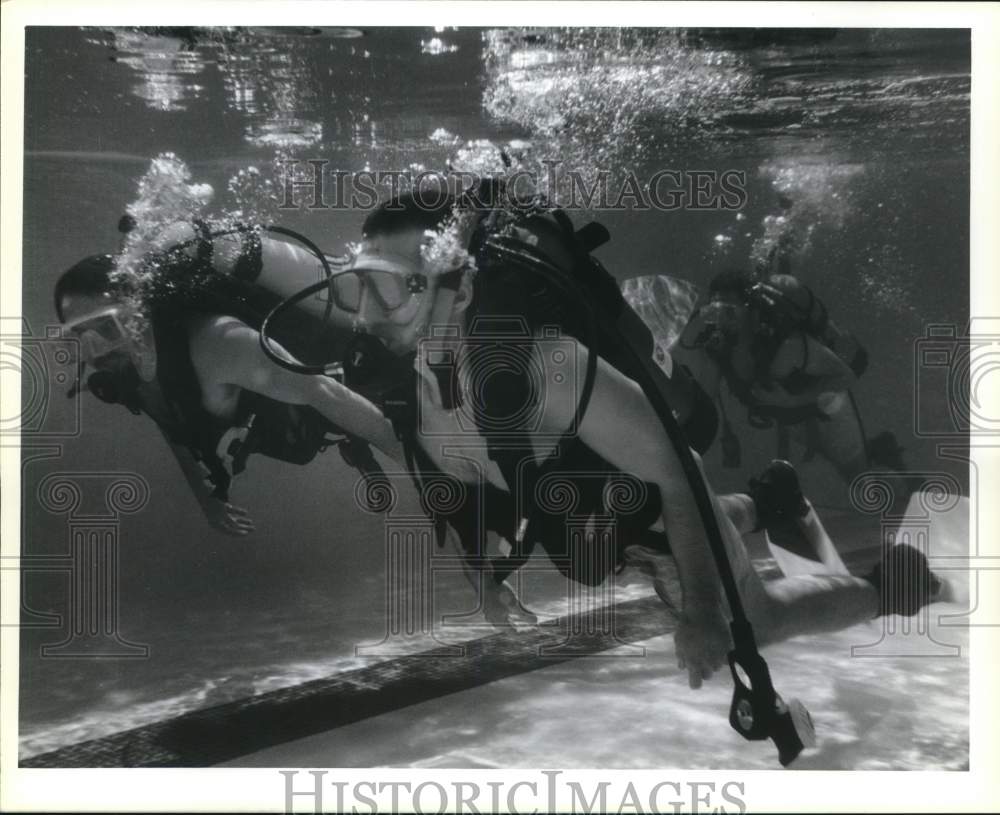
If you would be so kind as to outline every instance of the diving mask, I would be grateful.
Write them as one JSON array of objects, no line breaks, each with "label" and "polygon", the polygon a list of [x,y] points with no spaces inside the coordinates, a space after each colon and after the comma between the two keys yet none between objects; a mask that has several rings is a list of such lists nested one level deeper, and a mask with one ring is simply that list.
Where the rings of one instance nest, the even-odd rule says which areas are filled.
[{"label": "diving mask", "polygon": [[470,268],[471,258],[465,250],[465,245],[452,232],[440,233],[410,231],[395,235],[380,235],[365,241],[344,271],[329,280],[334,302],[339,308],[350,313],[359,313],[365,291],[369,292],[380,310],[387,316],[391,316],[409,303],[414,296],[427,291],[432,277],[439,288],[457,289],[463,273]]},{"label": "diving mask", "polygon": [[414,295],[424,292],[428,286],[427,275],[413,271],[409,265],[384,257],[366,257],[362,255],[358,257],[353,266],[331,279],[331,287],[334,303],[341,309],[350,313],[358,313],[364,292],[368,291],[382,311],[387,315],[397,311],[409,302]]},{"label": "diving mask", "polygon": [[121,305],[115,305],[67,322],[64,326],[64,331],[78,339],[81,346],[81,359],[93,365],[117,351],[128,355],[142,381],[150,382],[156,377],[156,354],[151,329],[148,325],[140,333],[126,324],[131,314]]}]

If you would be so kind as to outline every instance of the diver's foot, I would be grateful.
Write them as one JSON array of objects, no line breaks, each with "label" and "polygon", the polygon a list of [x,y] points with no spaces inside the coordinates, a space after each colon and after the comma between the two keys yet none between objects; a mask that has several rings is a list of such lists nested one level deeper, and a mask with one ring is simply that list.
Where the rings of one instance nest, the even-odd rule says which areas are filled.
[{"label": "diver's foot", "polygon": [[865,578],[878,589],[880,600],[880,615],[914,616],[922,607],[934,602],[950,600],[950,586],[931,571],[924,554],[908,544],[896,544],[887,551],[883,558]]},{"label": "diver's foot", "polygon": [[654,590],[663,603],[673,609],[677,609],[677,599],[671,595],[670,587],[672,583],[676,587],[679,581],[676,565],[671,555],[644,545],[633,544],[624,548],[623,554],[626,565],[636,568],[644,574],[652,578]]},{"label": "diver's foot", "polygon": [[749,481],[749,493],[754,503],[757,522],[754,532],[765,528],[769,531],[787,527],[789,523],[796,521],[808,514],[809,506],[802,493],[797,474],[793,466],[787,461],[775,459],[758,478]]}]

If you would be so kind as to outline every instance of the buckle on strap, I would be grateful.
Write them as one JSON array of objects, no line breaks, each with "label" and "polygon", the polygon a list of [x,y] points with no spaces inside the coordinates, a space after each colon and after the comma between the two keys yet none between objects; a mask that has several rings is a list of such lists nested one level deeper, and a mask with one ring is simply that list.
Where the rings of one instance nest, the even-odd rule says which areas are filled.
[{"label": "buckle on strap", "polygon": [[229,428],[222,434],[216,447],[216,453],[222,465],[232,478],[245,471],[247,459],[253,451],[252,439],[256,420],[256,414],[251,414],[245,424]]}]

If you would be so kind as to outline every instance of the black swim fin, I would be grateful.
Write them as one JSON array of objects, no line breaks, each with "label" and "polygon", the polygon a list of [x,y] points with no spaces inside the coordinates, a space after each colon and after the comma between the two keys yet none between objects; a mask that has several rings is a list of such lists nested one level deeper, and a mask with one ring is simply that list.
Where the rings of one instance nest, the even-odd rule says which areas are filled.
[{"label": "black swim fin", "polygon": [[810,575],[821,573],[847,573],[846,567],[826,535],[814,511],[803,495],[793,466],[785,460],[774,460],[758,479],[752,479],[749,486],[750,494],[754,501],[758,522],[758,530],[763,529],[770,553],[785,576]]}]

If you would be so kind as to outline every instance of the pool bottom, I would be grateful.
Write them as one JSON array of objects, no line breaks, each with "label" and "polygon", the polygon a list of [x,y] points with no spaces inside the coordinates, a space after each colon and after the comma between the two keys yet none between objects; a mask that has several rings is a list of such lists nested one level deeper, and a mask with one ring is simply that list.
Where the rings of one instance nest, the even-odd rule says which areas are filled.
[{"label": "pool bottom", "polygon": [[[637,643],[646,653],[638,658],[627,645],[600,657],[588,657],[553,665],[270,748],[221,764],[230,767],[393,767],[453,769],[495,769],[540,767],[628,769],[780,769],[772,743],[746,743],[727,724],[732,683],[721,673],[695,692],[687,687],[687,675],[676,667],[671,635],[664,635]],[[831,635],[799,638],[764,650],[777,688],[787,698],[800,698],[816,724],[817,744],[794,761],[789,769],[868,770],[968,770],[968,629],[935,630],[940,642],[962,649],[916,659],[911,656],[852,657],[851,648],[874,644],[882,637],[879,624],[869,624]]]}]

